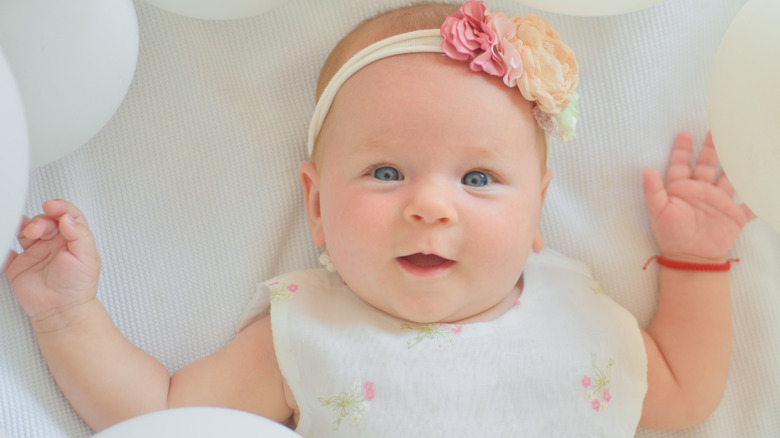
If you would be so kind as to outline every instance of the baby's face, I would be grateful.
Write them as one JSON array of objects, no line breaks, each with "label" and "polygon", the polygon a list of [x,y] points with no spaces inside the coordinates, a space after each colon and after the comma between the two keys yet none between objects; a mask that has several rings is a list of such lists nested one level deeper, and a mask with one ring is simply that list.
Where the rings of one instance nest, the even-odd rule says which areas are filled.
[{"label": "baby's face", "polygon": [[402,319],[417,322],[455,322],[490,313],[513,303],[518,293],[517,284],[532,247],[539,248],[543,245],[539,232],[540,212],[550,172],[543,172],[535,143],[535,125],[531,104],[496,78],[469,71],[468,67],[432,53],[396,56],[373,63],[351,77],[340,90],[321,133],[317,166],[307,162],[301,169],[315,244],[326,245],[337,270],[353,291],[371,305]]}]

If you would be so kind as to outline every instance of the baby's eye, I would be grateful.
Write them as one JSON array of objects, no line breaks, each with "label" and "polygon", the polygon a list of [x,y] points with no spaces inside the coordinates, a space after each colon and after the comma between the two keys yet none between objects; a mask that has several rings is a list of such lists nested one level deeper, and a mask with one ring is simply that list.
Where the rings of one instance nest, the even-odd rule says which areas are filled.
[{"label": "baby's eye", "polygon": [[483,187],[493,182],[493,178],[483,172],[474,170],[476,171],[471,171],[464,175],[461,182],[466,186],[477,187]]},{"label": "baby's eye", "polygon": [[383,181],[397,181],[402,179],[400,172],[396,169],[392,167],[388,166],[384,166],[375,169],[372,173],[372,176],[377,179]]}]

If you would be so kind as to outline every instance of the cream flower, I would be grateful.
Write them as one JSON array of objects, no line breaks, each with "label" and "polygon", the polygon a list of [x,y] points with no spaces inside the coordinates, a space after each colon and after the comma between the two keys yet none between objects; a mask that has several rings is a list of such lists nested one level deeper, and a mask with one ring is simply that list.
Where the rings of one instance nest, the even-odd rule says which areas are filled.
[{"label": "cream flower", "polygon": [[515,45],[522,58],[523,74],[517,81],[517,85],[525,99],[536,102],[542,111],[553,114],[557,114],[568,106],[572,99],[578,80],[578,65],[573,52],[559,37],[557,33],[547,21],[537,15],[530,14],[525,17],[516,16],[512,18],[517,30]]}]

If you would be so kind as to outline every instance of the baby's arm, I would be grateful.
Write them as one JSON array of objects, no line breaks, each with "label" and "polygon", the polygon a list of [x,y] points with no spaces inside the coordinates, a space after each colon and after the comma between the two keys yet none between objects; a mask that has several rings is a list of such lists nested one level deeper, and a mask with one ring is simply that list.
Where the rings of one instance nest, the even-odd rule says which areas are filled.
[{"label": "baby's arm", "polygon": [[282,388],[282,380],[274,354],[268,318],[258,321],[238,335],[230,344],[215,354],[180,370],[171,378],[167,370],[155,359],[127,341],[115,326],[96,296],[100,264],[93,238],[83,215],[74,205],[57,199],[44,204],[44,214],[24,221],[18,240],[24,249],[21,254],[11,253],[5,269],[18,301],[30,318],[42,353],[55,379],[72,406],[93,429],[99,430],[127,418],[168,407],[188,405],[215,405],[242,409],[282,421],[290,417]]},{"label": "baby's arm", "polygon": [[[731,354],[731,321],[729,280],[727,272],[704,272],[660,267],[658,308],[648,330],[643,332],[648,359],[648,390],[640,423],[642,427],[662,429],[678,429],[692,426],[706,419],[720,403],[727,381]],[[700,263],[724,263],[726,255],[742,228],[755,217],[746,206],[733,201],[734,190],[725,175],[717,176],[717,159],[710,134],[706,138],[693,171],[690,165],[692,139],[689,133],[681,133],[675,141],[667,171],[666,190],[659,174],[651,169],[644,170],[644,185],[645,199],[653,230],[662,256],[670,259]]]}]

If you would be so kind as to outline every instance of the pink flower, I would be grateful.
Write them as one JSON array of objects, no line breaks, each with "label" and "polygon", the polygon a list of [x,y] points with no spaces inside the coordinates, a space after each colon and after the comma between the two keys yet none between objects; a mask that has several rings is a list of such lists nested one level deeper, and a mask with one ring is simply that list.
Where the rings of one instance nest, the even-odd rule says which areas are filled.
[{"label": "pink flower", "polygon": [[584,376],[582,380],[582,384],[584,388],[588,388],[591,384],[591,380],[589,376]]},{"label": "pink flower", "polygon": [[517,80],[523,75],[523,64],[521,55],[515,44],[522,45],[522,41],[516,40],[516,26],[504,13],[493,13],[488,16],[487,25],[496,31],[496,42],[491,48],[493,56],[503,62],[504,66],[504,70],[503,79],[505,84],[510,87],[516,86]]},{"label": "pink flower", "polygon": [[452,332],[458,334],[456,333],[461,333],[462,329],[462,325],[457,325],[451,329]]},{"label": "pink flower", "polygon": [[294,284],[291,284],[287,286],[287,290],[290,292],[295,292],[298,290],[298,286]]},{"label": "pink flower", "polygon": [[[442,49],[450,58],[460,61],[470,61],[470,69],[475,72],[482,71],[494,76],[504,76],[506,68],[501,57],[503,47],[510,44],[503,44],[504,36],[510,31],[504,23],[498,23],[502,34],[500,35],[491,23],[497,20],[501,21],[500,17],[491,17],[486,20],[487,10],[482,1],[469,0],[457,12],[446,19],[440,30],[443,38]],[[490,14],[503,16],[511,27],[511,37],[515,34],[514,26],[504,14]],[[501,40],[501,47],[497,47]]]},{"label": "pink flower", "polygon": [[605,390],[602,395],[602,400],[603,398],[604,402],[609,403],[611,400],[611,395],[608,390]]},{"label": "pink flower", "polygon": [[373,383],[369,381],[368,381],[364,383],[365,395],[365,400],[367,401],[371,401],[373,400],[375,396],[375,392],[373,387]]},{"label": "pink flower", "polygon": [[594,410],[598,412],[600,409],[600,404],[599,400],[593,400],[592,405],[593,410]]}]

